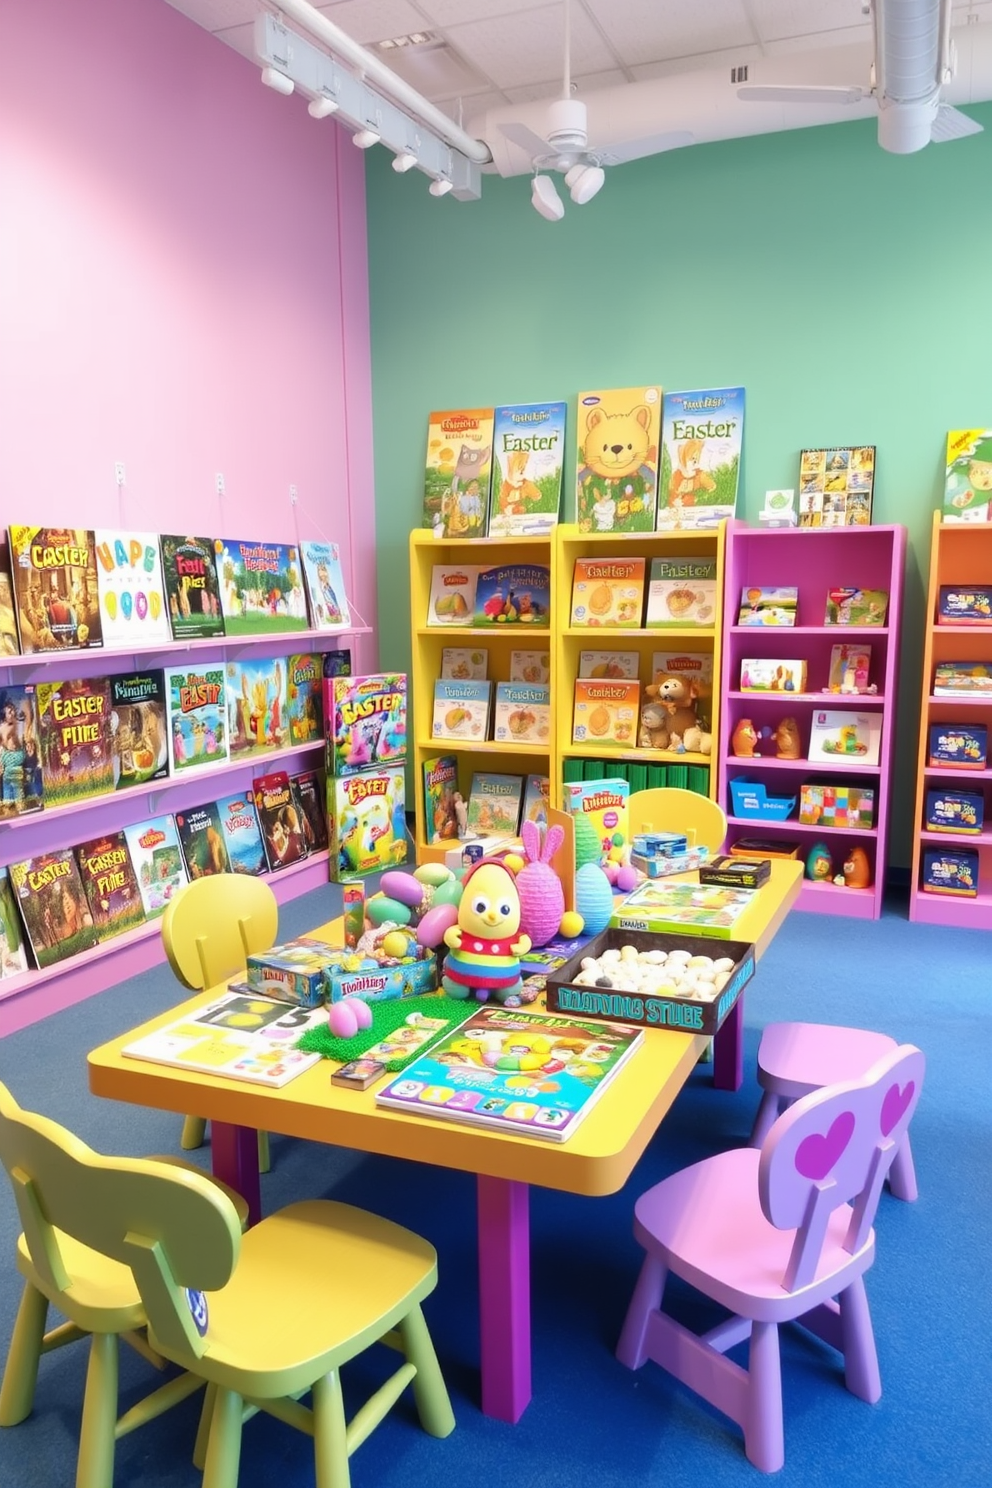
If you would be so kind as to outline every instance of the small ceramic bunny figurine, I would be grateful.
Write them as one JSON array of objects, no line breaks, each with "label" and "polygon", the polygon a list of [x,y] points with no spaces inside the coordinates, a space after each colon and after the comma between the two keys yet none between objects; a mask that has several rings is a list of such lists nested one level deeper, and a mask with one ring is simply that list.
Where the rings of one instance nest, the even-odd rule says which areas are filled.
[{"label": "small ceramic bunny figurine", "polygon": [[542,827],[530,820],[523,822],[522,839],[527,861],[515,878],[521,907],[521,928],[529,935],[534,947],[546,945],[558,932],[565,909],[563,887],[549,861],[558,850],[564,838],[564,828],[556,825],[545,830],[542,846]]}]

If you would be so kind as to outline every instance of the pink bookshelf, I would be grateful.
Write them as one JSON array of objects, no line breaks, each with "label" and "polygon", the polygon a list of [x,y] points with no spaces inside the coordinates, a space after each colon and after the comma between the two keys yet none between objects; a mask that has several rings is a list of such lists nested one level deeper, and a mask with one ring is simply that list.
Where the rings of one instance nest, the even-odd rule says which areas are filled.
[{"label": "pink bookshelf", "polygon": [[[909,917],[914,921],[992,931],[992,754],[981,770],[929,765],[929,733],[931,724],[985,725],[992,739],[992,695],[957,697],[933,694],[934,674],[938,662],[992,663],[992,626],[938,624],[938,600],[941,586],[992,585],[992,524],[944,523],[939,512],[934,513],[921,697],[921,722],[915,810],[915,834]],[[927,829],[927,797],[930,790],[952,789],[980,795],[984,807],[982,829],[976,834]],[[926,851],[953,853],[964,849],[978,854],[977,894],[966,897],[923,889]]]},{"label": "pink bookshelf", "polygon": [[[816,843],[825,844],[837,875],[848,853],[857,845],[867,854],[873,883],[863,890],[805,879],[797,907],[813,912],[873,919],[880,915],[885,882],[906,537],[903,525],[800,529],[757,529],[738,521],[728,523],[725,574],[721,731],[718,743],[718,793],[729,820],[728,844],[742,837],[759,837],[796,849],[802,862]],[[807,759],[813,712],[819,709],[877,714],[882,724],[878,764],[842,761],[828,764]],[[830,827],[799,822],[800,787],[806,783],[855,787],[875,792],[872,827]],[[886,591],[889,597],[884,626],[825,625],[827,590],[839,586]],[[826,692],[832,646],[853,642],[871,648],[870,682],[877,692],[853,695]],[[741,689],[741,662],[747,658],[806,661],[808,677],[803,691],[760,692]],[[737,624],[744,589],[797,587],[795,626]],[[796,720],[803,756],[794,760],[778,759],[770,736],[759,737],[757,757],[736,757],[731,743],[737,723],[749,718],[759,735],[789,716]],[[730,783],[736,779],[763,786],[768,799],[796,798],[786,819],[735,814]]]}]

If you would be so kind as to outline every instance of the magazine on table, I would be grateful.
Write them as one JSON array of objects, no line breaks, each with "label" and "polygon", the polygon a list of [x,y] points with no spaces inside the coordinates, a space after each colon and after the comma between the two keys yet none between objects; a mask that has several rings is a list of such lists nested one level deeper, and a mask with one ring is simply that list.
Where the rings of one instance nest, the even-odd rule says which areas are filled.
[{"label": "magazine on table", "polygon": [[305,1053],[294,1046],[309,1028],[326,1023],[327,1008],[306,1009],[258,995],[229,992],[122,1048],[123,1056],[276,1088],[281,1087],[321,1059],[320,1053]]}]

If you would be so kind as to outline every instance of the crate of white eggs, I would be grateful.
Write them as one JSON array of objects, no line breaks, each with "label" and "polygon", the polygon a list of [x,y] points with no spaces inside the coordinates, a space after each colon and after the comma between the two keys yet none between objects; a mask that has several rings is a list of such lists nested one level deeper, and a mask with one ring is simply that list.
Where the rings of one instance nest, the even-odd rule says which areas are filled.
[{"label": "crate of white eggs", "polygon": [[655,933],[611,927],[589,941],[568,962],[548,975],[546,985],[547,1010],[664,1029],[668,1028],[711,1035],[717,1032],[754,973],[754,946],[746,941],[722,940],[716,946],[712,940],[686,934]]}]

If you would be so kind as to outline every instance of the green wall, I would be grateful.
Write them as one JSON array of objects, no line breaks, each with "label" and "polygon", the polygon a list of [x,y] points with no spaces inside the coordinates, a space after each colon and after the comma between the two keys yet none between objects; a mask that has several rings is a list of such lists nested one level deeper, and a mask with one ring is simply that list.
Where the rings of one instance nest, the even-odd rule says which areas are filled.
[{"label": "green wall", "polygon": [[[992,424],[989,366],[992,317],[992,104],[970,110],[987,132],[900,158],[884,153],[871,120],[684,149],[610,170],[599,197],[550,224],[531,209],[528,179],[485,176],[480,203],[432,199],[420,172],[397,176],[381,148],[367,159],[380,641],[381,665],[406,670],[410,657],[407,535],[420,521],[427,418],[430,409],[565,398],[586,388],[655,382],[672,389],[743,384],[747,393],[739,516],[755,521],[766,489],[797,486],[798,452],[804,446],[875,444],[878,449],[873,521],[908,525],[909,542],[892,856],[896,865],[910,862],[922,636],[932,511],[939,505],[946,430]],[[566,514],[570,516],[574,458],[566,468]]]}]

